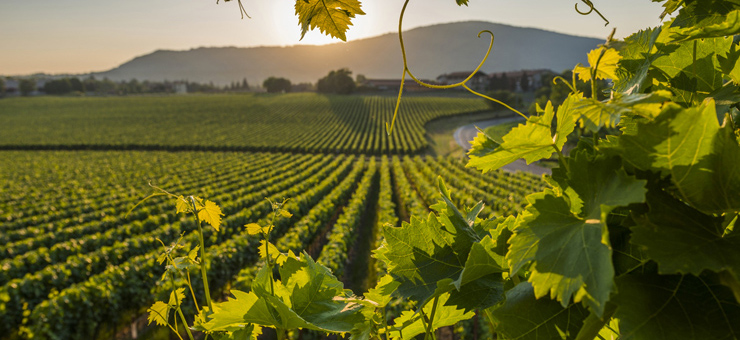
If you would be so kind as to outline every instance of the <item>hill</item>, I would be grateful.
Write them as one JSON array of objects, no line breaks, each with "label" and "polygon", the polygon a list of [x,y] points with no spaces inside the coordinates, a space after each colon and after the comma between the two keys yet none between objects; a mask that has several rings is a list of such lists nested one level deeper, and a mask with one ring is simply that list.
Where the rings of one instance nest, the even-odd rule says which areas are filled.
[{"label": "hill", "polygon": [[[398,78],[402,65],[397,33],[389,33],[375,37],[347,42],[319,46],[301,45],[282,47],[205,47],[182,51],[159,50],[147,55],[137,57],[111,70],[93,74],[97,77],[107,77],[113,80],[127,80],[133,78],[153,81],[186,79],[192,81],[225,84],[246,77],[250,83],[255,84],[270,76],[280,76],[289,78],[294,82],[314,82],[331,70],[343,67],[349,68],[356,74],[363,74],[370,78]],[[491,30],[496,36],[493,53],[483,68],[483,72],[495,72],[544,68],[560,71],[571,68],[578,62],[585,62],[587,52],[603,41],[597,39],[573,36],[538,29],[517,27],[487,22],[476,21],[444,24],[415,28],[404,33],[408,59],[412,70],[419,77],[433,79],[441,74],[454,71],[472,70],[480,61],[488,45],[488,37],[477,38],[477,33],[482,30]]]}]

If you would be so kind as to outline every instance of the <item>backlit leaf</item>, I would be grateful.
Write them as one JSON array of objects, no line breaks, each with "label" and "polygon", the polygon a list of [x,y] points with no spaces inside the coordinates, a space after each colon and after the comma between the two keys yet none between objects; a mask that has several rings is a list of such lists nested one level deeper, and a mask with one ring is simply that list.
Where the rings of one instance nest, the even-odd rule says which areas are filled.
[{"label": "backlit leaf", "polygon": [[620,138],[620,146],[625,161],[640,169],[658,171],[664,176],[668,176],[677,189],[677,193],[683,200],[702,211],[710,213],[717,213],[740,210],[740,168],[740,150],[733,132],[729,126],[720,128],[716,115],[714,100],[709,100],[701,106],[687,109],[668,108],[653,121],[638,123],[638,133],[634,135],[625,135]]},{"label": "backlit leaf", "polygon": [[620,54],[615,50],[610,48],[600,47],[589,52],[588,57],[589,67],[579,66],[581,65],[575,67],[574,71],[582,81],[587,82],[591,80],[593,70],[596,69],[595,78],[598,79],[610,79],[614,80],[619,78],[616,73],[617,65],[621,58]]},{"label": "backlit leaf", "polygon": [[[448,305],[449,294],[445,293],[440,296],[438,300],[432,324],[433,329],[453,325],[460,321],[472,318],[475,314],[471,311],[467,312],[452,305]],[[394,330],[390,333],[392,339],[411,339],[416,336],[425,332],[424,324],[421,319],[421,314],[410,311],[404,311],[401,315],[394,320]],[[428,303],[423,309],[426,315],[430,318],[434,303]]]},{"label": "backlit leaf", "polygon": [[627,175],[622,168],[618,157],[591,156],[586,150],[577,149],[568,162],[571,173],[553,171],[553,176],[566,196],[558,198],[551,190],[526,197],[530,204],[517,222],[513,235],[509,241],[511,245],[507,257],[513,274],[530,261],[534,261],[529,279],[535,290],[535,295],[539,298],[549,294],[552,299],[559,301],[566,308],[572,299],[576,302],[584,301],[598,316],[602,314],[613,287],[614,270],[611,258],[611,247],[609,243],[606,219],[611,210],[618,206],[623,206],[644,201],[646,182]]},{"label": "backlit leaf", "polygon": [[167,319],[169,314],[170,308],[168,304],[161,301],[157,301],[147,310],[148,314],[148,324],[154,323],[161,326],[166,326],[168,323]]},{"label": "backlit leaf", "polygon": [[198,212],[198,217],[202,220],[209,224],[218,232],[221,224],[221,216],[223,216],[220,207],[213,202],[206,199],[202,208]]},{"label": "backlit leaf", "polygon": [[498,144],[485,134],[479,133],[478,137],[473,141],[471,149],[468,154],[471,158],[467,166],[476,168],[485,172],[497,169],[523,157],[529,163],[550,157],[555,151],[555,147],[561,150],[569,134],[574,130],[577,117],[573,111],[574,104],[583,98],[580,93],[575,95],[571,94],[557,110],[557,129],[553,135],[551,128],[556,117],[552,103],[548,102],[544,112],[541,116],[531,116],[524,125],[520,124],[503,137],[503,144]]},{"label": "backlit leaf", "polygon": [[301,39],[304,37],[307,31],[317,28],[324,34],[346,41],[346,32],[352,24],[351,21],[356,15],[361,15],[365,14],[361,9],[361,3],[357,0],[296,0],[295,8],[295,12],[299,19],[299,23],[301,27]]},{"label": "backlit leaf", "polygon": [[255,235],[263,233],[267,230],[258,224],[254,223],[252,223],[245,225],[245,226],[249,235]]}]

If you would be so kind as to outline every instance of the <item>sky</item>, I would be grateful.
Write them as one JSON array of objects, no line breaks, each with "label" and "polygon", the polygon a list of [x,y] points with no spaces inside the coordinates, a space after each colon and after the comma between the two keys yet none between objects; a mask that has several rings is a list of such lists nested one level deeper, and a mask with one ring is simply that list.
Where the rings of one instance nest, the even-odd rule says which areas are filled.
[{"label": "sky", "polygon": [[[234,46],[238,47],[336,43],[341,41],[326,37],[317,31],[311,31],[300,41],[300,31],[294,11],[294,0],[242,0],[243,4],[251,18],[241,19],[236,0],[217,4],[215,0],[121,0],[117,1],[95,0],[2,0],[0,4],[0,75],[83,73],[108,70],[134,58],[160,49],[183,50],[200,47]],[[580,36],[604,38],[616,27],[616,37],[621,38],[640,29],[659,25],[660,5],[647,0],[593,0],[594,5],[612,22],[607,28],[595,13],[588,16],[579,15],[574,9],[575,0],[469,0],[469,6],[457,6],[454,0],[411,0],[404,21],[404,30],[439,23],[479,20],[525,27],[531,27]],[[365,16],[358,16],[347,34],[349,41],[397,31],[399,14],[404,0],[362,0]],[[581,3],[581,10],[588,9]]]}]

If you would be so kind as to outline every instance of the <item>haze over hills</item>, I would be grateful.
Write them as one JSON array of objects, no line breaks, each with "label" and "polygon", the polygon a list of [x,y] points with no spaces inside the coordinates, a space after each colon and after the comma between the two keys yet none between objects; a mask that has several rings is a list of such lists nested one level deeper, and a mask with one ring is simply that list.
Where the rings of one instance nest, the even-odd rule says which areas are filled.
[{"label": "haze over hills", "polygon": [[[362,74],[369,78],[399,78],[402,70],[402,60],[397,34],[391,33],[375,37],[343,43],[318,46],[299,45],[284,47],[214,47],[177,51],[158,50],[150,54],[138,57],[111,70],[93,74],[97,77],[107,77],[112,80],[127,80],[135,78],[141,81],[186,80],[200,82],[212,82],[223,85],[245,78],[252,84],[258,84],[267,77],[276,76],[289,78],[293,83],[304,82],[315,82],[332,70],[347,66],[355,75]],[[604,41],[598,39],[574,36],[537,29],[517,27],[487,22],[473,21],[435,25],[411,29],[404,33],[408,61],[411,69],[417,77],[432,79],[443,73],[473,70],[483,57],[490,39],[486,33],[477,38],[477,33],[482,30],[491,30],[495,35],[495,42],[492,54],[482,69],[486,73],[527,69],[551,69],[558,72],[572,68],[577,62],[586,63],[586,53]]]}]

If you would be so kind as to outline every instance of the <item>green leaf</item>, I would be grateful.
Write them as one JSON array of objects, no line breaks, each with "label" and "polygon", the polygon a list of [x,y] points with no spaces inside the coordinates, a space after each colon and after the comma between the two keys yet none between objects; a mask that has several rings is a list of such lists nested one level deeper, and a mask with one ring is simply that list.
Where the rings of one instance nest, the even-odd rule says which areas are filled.
[{"label": "green leaf", "polygon": [[324,34],[346,41],[346,32],[352,24],[351,21],[356,15],[362,15],[366,14],[361,10],[361,3],[357,0],[296,0],[295,8],[295,12],[299,19],[299,23],[301,26],[301,39],[304,37],[307,31],[317,28]]},{"label": "green leaf", "polygon": [[192,205],[191,201],[187,199],[182,196],[178,196],[176,199],[176,213],[188,213],[192,211]]},{"label": "green leaf", "polygon": [[702,106],[685,109],[673,107],[666,108],[654,121],[638,123],[638,133],[634,135],[625,135],[620,138],[620,147],[625,161],[640,169],[657,171],[664,176],[670,176],[671,181],[676,187],[679,197],[694,207],[706,213],[718,213],[740,210],[740,168],[736,166],[740,161],[740,148],[731,128],[727,126],[720,128],[716,116],[714,101],[709,99]]},{"label": "green leaf", "polygon": [[590,81],[594,70],[596,71],[595,76],[596,79],[619,79],[616,73],[617,65],[622,58],[616,50],[610,48],[600,47],[589,52],[588,57],[589,67],[585,67],[580,65],[575,67],[574,71],[582,81],[586,82]]},{"label": "green leaf", "polygon": [[365,294],[365,298],[370,301],[374,302],[380,308],[384,307],[388,305],[392,299],[392,293],[395,292],[399,285],[399,283],[393,280],[391,275],[385,275],[377,282],[376,287],[372,288]]},{"label": "green leaf", "polygon": [[734,276],[736,280],[740,279],[740,233],[734,232],[725,235],[725,230],[722,218],[706,215],[663,192],[651,190],[648,194],[648,203],[650,210],[643,219],[638,220],[638,225],[632,228],[631,243],[642,247],[648,256],[658,264],[659,274],[692,274],[698,276],[707,269],[715,272],[728,271]]},{"label": "green leaf", "polygon": [[723,20],[718,22],[699,26],[692,26],[685,28],[675,28],[670,31],[670,37],[675,41],[684,41],[688,40],[718,37],[731,36],[740,33],[740,10],[734,10],[716,19]]},{"label": "green leaf", "polygon": [[[475,315],[473,311],[466,312],[462,309],[458,309],[455,305],[448,305],[449,294],[445,293],[440,296],[437,302],[436,309],[432,325],[432,329],[453,325],[460,321],[470,319]],[[401,315],[394,320],[394,327],[390,334],[393,339],[411,339],[417,335],[425,333],[424,324],[421,319],[421,314],[408,311],[404,311]],[[427,317],[431,317],[431,312],[435,305],[429,302],[423,309]]]},{"label": "green leaf", "polygon": [[695,277],[691,275],[679,276],[653,275],[654,274],[636,275],[632,274],[617,279],[618,293],[613,300],[618,306],[615,315],[620,321],[620,339],[630,340],[709,339],[736,339],[740,337],[740,306],[727,287],[721,285],[714,276]]},{"label": "green leaf", "polygon": [[507,339],[531,339],[536,340],[549,339],[574,338],[588,315],[588,311],[579,304],[570,304],[564,308],[558,302],[545,298],[536,298],[531,284],[527,282],[522,282],[507,292],[505,302],[498,308],[494,309],[492,313],[495,325],[495,331]]},{"label": "green leaf", "polygon": [[148,324],[154,323],[160,326],[166,326],[168,323],[167,319],[169,314],[170,308],[168,304],[161,301],[157,301],[146,311],[149,313],[148,318]]},{"label": "green leaf", "polygon": [[469,152],[470,160],[467,166],[476,168],[485,172],[497,169],[523,157],[528,164],[541,159],[550,157],[555,151],[554,146],[561,150],[569,134],[574,130],[577,117],[573,111],[574,104],[583,98],[580,93],[576,95],[571,94],[557,110],[557,129],[553,135],[551,128],[556,117],[552,103],[548,102],[543,115],[530,117],[524,125],[520,125],[512,129],[508,134],[504,136],[502,145],[497,143],[484,134],[479,133],[472,143],[472,147]]},{"label": "green leaf", "polygon": [[730,50],[724,55],[717,55],[718,61],[720,65],[722,72],[729,76],[735,84],[740,85],[740,51],[737,44],[733,44]]},{"label": "green leaf", "polygon": [[657,28],[640,31],[626,38],[624,46],[620,51],[622,58],[619,63],[616,71],[617,79],[614,80],[614,91],[626,94],[635,94],[643,92],[643,89],[652,85],[645,80],[648,79],[648,72],[653,61],[664,54],[656,49],[656,42],[662,31],[660,27]]},{"label": "green leaf", "polygon": [[578,102],[574,108],[575,114],[580,116],[578,121],[581,126],[592,132],[597,132],[603,127],[612,128],[617,126],[623,114],[639,115],[645,117],[655,117],[660,113],[663,102],[669,100],[671,96],[670,91],[655,91],[657,92],[646,94],[636,94],[626,95],[616,94],[614,98],[606,102],[601,102],[592,98],[588,98]]},{"label": "green leaf", "polygon": [[740,33],[740,19],[738,11],[740,8],[740,3],[735,0],[686,0],[678,15],[672,23],[670,28],[671,34],[671,39],[675,41],[684,41],[692,39],[706,38],[724,36],[731,36]]},{"label": "green leaf", "polygon": [[456,253],[454,250],[472,246],[473,241],[466,232],[458,231],[452,226],[443,226],[431,212],[426,219],[420,219],[412,216],[410,223],[403,223],[401,227],[384,226],[384,233],[386,244],[386,252],[388,271],[400,285],[398,291],[401,296],[410,298],[418,302],[422,302],[433,296],[437,286],[437,282],[444,279],[457,278],[463,269],[468,253]]},{"label": "green leaf", "polygon": [[168,304],[168,306],[174,309],[176,309],[178,305],[182,304],[183,299],[184,301],[185,295],[185,288],[179,288],[171,292]]},{"label": "green leaf", "polygon": [[553,178],[566,196],[558,197],[551,191],[530,195],[527,199],[530,204],[520,218],[509,242],[511,246],[506,258],[511,267],[512,273],[517,273],[528,261],[534,261],[529,280],[533,284],[537,298],[550,294],[551,298],[560,301],[564,308],[569,304],[571,297],[577,302],[583,301],[600,317],[613,287],[614,272],[606,222],[607,215],[616,207],[644,201],[646,182],[627,175],[621,168],[621,163],[618,157],[591,156],[587,150],[575,149],[573,157],[568,160],[570,172],[566,173],[562,169],[553,172]]},{"label": "green leaf", "polygon": [[411,218],[411,223],[405,223],[399,228],[384,226],[385,245],[376,252],[378,258],[382,259],[388,267],[388,272],[398,284],[398,293],[423,305],[436,296],[449,292],[450,300],[466,310],[486,307],[497,303],[503,297],[503,284],[501,276],[501,256],[493,251],[495,245],[489,236],[485,242],[478,243],[484,228],[480,226],[485,221],[475,220],[483,207],[482,202],[470,209],[458,210],[451,201],[451,196],[441,179],[439,185],[443,200],[432,207],[439,214],[430,213],[426,219]]},{"label": "green leaf", "polygon": [[717,38],[688,41],[677,44],[665,44],[665,41],[659,41],[659,49],[664,53],[652,62],[653,81],[659,84],[658,89],[668,89],[675,93],[677,101],[691,105],[701,103],[709,94],[722,87],[724,83],[724,77],[717,56],[723,56],[729,51],[732,44],[732,37],[727,38]]},{"label": "green leaf", "polygon": [[289,256],[285,264],[280,267],[281,278],[285,286],[291,293],[290,298],[292,309],[304,320],[312,325],[314,329],[333,332],[348,332],[352,330],[355,324],[364,320],[360,312],[362,305],[343,299],[349,297],[347,293],[343,288],[343,284],[333,275],[329,269],[313,261],[313,259],[304,252],[299,259]]},{"label": "green leaf", "polygon": [[221,216],[223,216],[222,212],[219,206],[212,201],[206,200],[202,208],[198,212],[198,217],[202,220],[209,224],[218,232],[221,224]]}]

